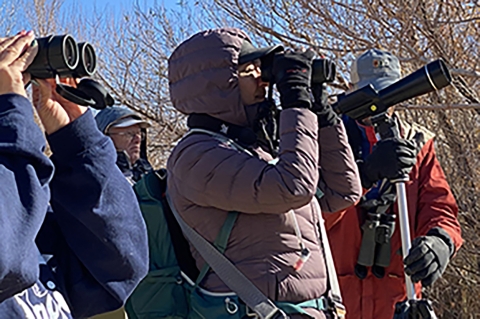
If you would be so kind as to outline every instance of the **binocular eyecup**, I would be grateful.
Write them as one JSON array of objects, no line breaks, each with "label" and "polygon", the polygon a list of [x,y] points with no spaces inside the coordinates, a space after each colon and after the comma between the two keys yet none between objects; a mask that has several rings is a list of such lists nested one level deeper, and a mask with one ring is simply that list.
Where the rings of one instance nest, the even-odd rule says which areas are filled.
[{"label": "binocular eyecup", "polygon": [[312,63],[312,71],[311,80],[312,84],[316,84],[329,83],[335,81],[336,71],[336,66],[331,60],[327,59],[315,59]]}]

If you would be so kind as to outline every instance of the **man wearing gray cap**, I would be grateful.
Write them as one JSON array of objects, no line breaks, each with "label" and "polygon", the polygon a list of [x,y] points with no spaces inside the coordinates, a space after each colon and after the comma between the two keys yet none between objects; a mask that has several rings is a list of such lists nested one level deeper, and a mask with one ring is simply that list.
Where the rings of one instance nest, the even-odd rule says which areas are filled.
[{"label": "man wearing gray cap", "polygon": [[[342,213],[325,216],[328,233],[347,312],[347,318],[364,319],[393,318],[395,304],[406,299],[406,290],[404,276],[404,270],[416,284],[417,296],[421,291],[421,285],[428,286],[441,276],[451,258],[462,243],[460,227],[457,219],[458,207],[434,152],[434,134],[417,124],[408,125],[397,118],[392,107],[387,112],[394,117],[399,127],[401,138],[390,138],[379,141],[369,119],[359,122],[347,117],[343,118],[351,146],[359,168],[364,194],[360,202]],[[400,61],[391,53],[372,48],[359,56],[352,65],[351,78],[354,90],[371,84],[377,91],[389,86],[401,78]],[[409,180],[406,184],[410,228],[414,240],[409,254],[403,261],[401,254],[401,241],[394,187],[387,181],[409,174]]]},{"label": "man wearing gray cap", "polygon": [[[147,158],[146,149],[146,129],[151,126],[150,123],[144,120],[139,115],[127,108],[114,106],[105,108],[97,114],[95,118],[98,127],[101,132],[110,137],[117,151],[117,159],[116,163],[128,181],[133,185],[145,174],[153,170]],[[123,307],[117,310],[96,316],[90,319],[126,319],[127,317]]]},{"label": "man wearing gray cap", "polygon": [[129,181],[133,184],[141,178],[146,173],[153,169],[147,159],[146,148],[146,129],[151,126],[150,123],[144,120],[134,112],[127,108],[114,106],[116,107],[108,107],[99,112],[95,118],[99,130],[111,138],[117,150],[117,165]]}]

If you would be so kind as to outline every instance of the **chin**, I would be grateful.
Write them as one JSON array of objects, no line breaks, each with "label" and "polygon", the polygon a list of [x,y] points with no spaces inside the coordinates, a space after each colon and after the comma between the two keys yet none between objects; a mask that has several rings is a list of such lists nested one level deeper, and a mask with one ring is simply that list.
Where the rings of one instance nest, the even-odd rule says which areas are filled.
[{"label": "chin", "polygon": [[140,152],[134,152],[136,153],[129,154],[129,155],[132,160],[132,164],[137,161],[140,157]]}]

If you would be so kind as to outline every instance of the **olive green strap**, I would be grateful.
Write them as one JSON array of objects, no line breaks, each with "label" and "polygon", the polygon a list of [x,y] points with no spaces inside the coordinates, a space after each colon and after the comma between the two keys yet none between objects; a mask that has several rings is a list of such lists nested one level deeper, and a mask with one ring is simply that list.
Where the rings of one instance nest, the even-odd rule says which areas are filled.
[{"label": "olive green strap", "polygon": [[[231,232],[238,216],[238,212],[229,212],[225,221],[213,244],[216,249],[222,254],[225,252]],[[210,267],[207,262],[205,262],[199,275],[195,283],[198,286],[204,278],[210,269]]]},{"label": "olive green strap", "polygon": [[329,309],[327,300],[325,297],[321,297],[321,298],[310,300],[296,304],[289,302],[281,302],[277,301],[274,303],[288,315],[299,314],[305,315],[311,317],[303,308],[312,308],[316,309],[320,311],[326,311]]}]

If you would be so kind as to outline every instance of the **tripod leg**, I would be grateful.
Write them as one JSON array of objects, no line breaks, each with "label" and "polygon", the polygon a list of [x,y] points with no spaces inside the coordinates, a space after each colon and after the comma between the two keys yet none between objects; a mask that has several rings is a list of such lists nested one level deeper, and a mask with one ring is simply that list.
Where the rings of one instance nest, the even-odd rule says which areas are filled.
[{"label": "tripod leg", "polygon": [[[411,247],[411,242],[408,209],[405,183],[404,181],[396,182],[396,187],[398,199],[398,204],[400,225],[403,259],[407,256]],[[405,274],[405,280],[408,300],[416,300],[414,285],[409,276]]]}]

